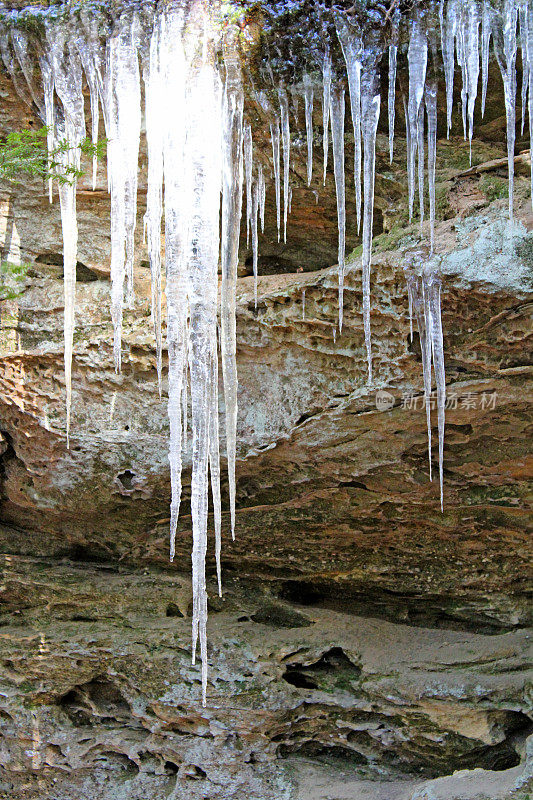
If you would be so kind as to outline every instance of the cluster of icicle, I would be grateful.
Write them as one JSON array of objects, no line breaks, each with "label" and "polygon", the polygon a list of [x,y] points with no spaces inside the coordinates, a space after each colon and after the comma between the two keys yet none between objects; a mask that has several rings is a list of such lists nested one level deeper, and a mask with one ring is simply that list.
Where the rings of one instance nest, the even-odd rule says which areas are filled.
[{"label": "cluster of icicle", "polygon": [[[104,38],[96,11],[79,9],[71,20],[42,13],[45,34],[36,52],[31,37],[12,14],[0,35],[0,54],[20,94],[37,107],[49,130],[49,146],[66,139],[72,146],[63,157],[79,167],[79,144],[86,135],[83,75],[90,94],[92,139],[98,139],[100,107],[108,141],[108,186],[111,198],[111,305],[116,369],[120,371],[123,309],[134,305],[133,273],[142,90],[144,86],[148,166],[148,184],[145,232],[152,277],[152,315],[156,343],[159,390],[162,376],[162,276],[161,229],[164,221],[171,477],[171,554],[173,558],[181,494],[182,453],[187,436],[189,404],[191,409],[192,454],[193,588],[193,654],[200,639],[204,704],[207,684],[205,567],[210,473],[214,515],[217,571],[220,590],[221,515],[218,412],[218,346],[221,352],[226,414],[226,439],[232,536],[235,528],[235,472],[237,397],[235,300],[241,214],[244,193],[247,237],[251,240],[256,301],[260,226],[264,230],[267,184],[273,176],[278,234],[285,242],[292,197],[290,108],[289,95],[304,97],[308,185],[313,182],[314,98],[320,92],[323,118],[322,149],[325,181],[331,138],[338,213],[339,333],[343,323],[343,286],[346,264],[345,105],[347,84],[354,139],[355,214],[362,237],[363,317],[369,384],[372,380],[370,280],[377,129],[381,103],[380,66],[388,50],[388,123],[390,156],[393,160],[397,65],[402,45],[401,14],[393,12],[391,39],[386,48],[376,27],[363,30],[349,14],[333,10],[333,21],[346,66],[338,75],[327,39],[315,68],[309,67],[297,86],[275,85],[255,96],[271,127],[272,165],[254,152],[252,126],[245,120],[240,55],[234,27],[228,25],[223,36],[213,21],[217,4],[206,0],[174,1],[141,14],[143,3],[126,5]],[[445,384],[440,307],[440,282],[434,259],[437,114],[437,38],[441,40],[446,88],[448,134],[451,126],[456,59],[462,74],[461,105],[465,137],[472,141],[474,112],[481,72],[482,112],[485,106],[491,37],[504,83],[509,163],[509,211],[512,219],[516,99],[516,60],[519,45],[523,64],[522,108],[529,104],[530,131],[533,135],[533,11],[530,0],[449,0],[438,3],[440,30],[435,29],[430,11],[420,5],[407,18],[408,96],[405,102],[409,212],[413,215],[417,185],[420,223],[424,220],[426,145],[430,225],[427,265],[407,272],[410,305],[417,317],[422,345],[425,394],[429,416],[432,362],[437,386],[441,504]],[[65,306],[65,371],[67,406],[67,440],[70,432],[71,380],[77,250],[76,185],[59,185],[64,244]],[[218,263],[222,268],[220,344],[217,340]],[[36,57],[42,82],[37,86],[33,74]],[[431,429],[428,415],[429,448],[431,457]]]},{"label": "cluster of icicle", "polygon": [[[111,307],[114,330],[114,358],[117,371],[121,366],[121,335],[124,303],[134,307],[133,262],[137,207],[137,182],[141,119],[141,78],[144,82],[148,160],[148,190],[145,229],[152,279],[152,316],[156,339],[159,388],[161,394],[162,334],[162,281],[161,230],[164,219],[168,355],[168,407],[170,423],[171,511],[171,560],[174,556],[181,492],[182,450],[187,434],[188,386],[191,394],[192,462],[191,504],[193,528],[193,662],[199,639],[202,665],[203,703],[207,685],[207,600],[205,570],[210,473],[215,523],[217,573],[220,590],[221,509],[218,404],[218,263],[222,260],[221,343],[226,412],[226,428],[232,531],[235,523],[235,467],[237,398],[235,299],[243,181],[243,95],[240,60],[229,36],[224,41],[224,74],[218,67],[219,37],[211,25],[208,3],[198,3],[186,10],[182,4],[170,6],[153,17],[148,52],[141,52],[142,30],[137,12],[132,8],[117,18],[112,36],[102,45],[94,16],[82,12],[76,25],[44,17],[45,35],[39,60],[44,90],[44,101],[34,88],[27,35],[13,26],[1,38],[3,60],[24,97],[27,93],[19,80],[19,64],[28,82],[32,97],[50,130],[50,146],[66,139],[74,147],[67,151],[79,167],[79,144],[86,136],[82,76],[85,72],[91,99],[93,140],[98,138],[99,111],[102,107],[108,146],[108,180],[111,199]],[[70,427],[71,373],[77,251],[76,184],[59,186],[64,245],[65,301],[65,372],[67,388],[67,436]],[[222,196],[222,242],[220,238],[220,209]],[[61,113],[53,107],[58,97]]]}]

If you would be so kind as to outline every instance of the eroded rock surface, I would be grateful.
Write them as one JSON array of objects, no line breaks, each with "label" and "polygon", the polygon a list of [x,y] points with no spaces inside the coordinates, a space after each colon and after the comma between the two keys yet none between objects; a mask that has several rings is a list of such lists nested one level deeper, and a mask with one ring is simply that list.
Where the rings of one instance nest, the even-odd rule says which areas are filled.
[{"label": "eroded rock surface", "polygon": [[198,707],[199,667],[190,666],[190,589],[189,577],[168,575],[152,569],[132,570],[6,555],[3,560],[0,642],[0,713],[2,720],[0,796],[23,800],[53,798],[87,799],[94,797],[158,800],[165,798],[309,798],[310,786],[335,769],[337,782],[362,781],[368,791],[381,791],[379,779],[391,780],[398,791],[420,785],[420,776],[430,777],[468,767],[521,772],[519,747],[530,729],[528,692],[530,636],[525,630],[491,636],[416,628],[278,601],[260,586],[230,580],[224,600],[212,599],[210,631],[210,677],[207,709]]}]

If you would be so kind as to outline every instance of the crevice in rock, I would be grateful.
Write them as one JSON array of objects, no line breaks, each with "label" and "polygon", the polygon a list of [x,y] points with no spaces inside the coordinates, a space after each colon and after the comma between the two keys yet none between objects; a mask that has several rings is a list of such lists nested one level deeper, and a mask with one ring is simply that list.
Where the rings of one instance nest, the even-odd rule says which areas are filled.
[{"label": "crevice in rock", "polygon": [[74,562],[89,563],[95,563],[101,566],[113,560],[113,553],[109,550],[104,549],[99,543],[91,542],[75,542],[69,548],[65,556]]},{"label": "crevice in rock", "polygon": [[342,481],[338,484],[340,488],[341,487],[358,488],[363,490],[368,491],[368,487],[363,483],[359,481],[353,480],[348,481]]},{"label": "crevice in rock", "polygon": [[7,477],[8,467],[9,462],[16,460],[18,458],[14,449],[12,437],[6,431],[0,430],[0,500],[5,499],[5,492],[4,488]]},{"label": "crevice in rock", "polygon": [[490,615],[490,610],[485,613],[477,608],[459,604],[457,598],[445,595],[425,595],[423,604],[418,594],[396,593],[382,587],[370,589],[366,587],[360,590],[354,586],[341,586],[333,582],[290,579],[280,582],[277,594],[280,599],[301,606],[313,606],[356,616],[381,619],[408,625],[495,635],[517,627]]},{"label": "crevice in rock", "polygon": [[282,677],[288,683],[298,688],[332,692],[339,691],[353,691],[352,681],[358,681],[362,670],[351,661],[341,647],[333,647],[322,655],[316,662],[306,665],[298,663],[288,665]]},{"label": "crevice in rock", "polygon": [[117,475],[117,479],[122,486],[124,490],[129,491],[127,492],[135,490],[136,484],[135,480],[136,476],[135,474],[131,469],[127,469]]},{"label": "crevice in rock", "polygon": [[95,759],[95,763],[100,769],[103,768],[111,770],[117,770],[124,774],[124,780],[130,780],[140,773],[139,766],[126,754],[113,751],[102,751]]},{"label": "crevice in rock", "polygon": [[[56,266],[62,268],[58,277],[63,277],[63,255],[58,253],[45,253],[37,256],[34,260],[35,263],[51,266]],[[99,277],[91,268],[79,261],[76,263],[76,281],[78,282],[85,283],[97,281]]]},{"label": "crevice in rock", "polygon": [[312,621],[298,612],[284,605],[277,603],[268,603],[261,607],[250,617],[252,621],[274,628],[300,628],[312,625]]},{"label": "crevice in rock", "polygon": [[59,699],[58,704],[76,726],[91,726],[95,724],[110,723],[132,723],[133,719],[130,706],[117,685],[105,676],[99,676],[86,683],[75,686]]},{"label": "crevice in rock", "polygon": [[172,602],[167,604],[166,611],[166,616],[176,618],[184,618],[184,614],[181,611],[176,603]]},{"label": "crevice in rock", "polygon": [[367,759],[359,752],[347,746],[345,747],[338,745],[327,745],[317,741],[308,740],[301,743],[296,742],[280,744],[277,750],[278,755],[283,758],[290,756],[301,758],[309,758],[322,763],[330,765],[338,769],[341,765],[345,767],[355,767],[367,764]]}]

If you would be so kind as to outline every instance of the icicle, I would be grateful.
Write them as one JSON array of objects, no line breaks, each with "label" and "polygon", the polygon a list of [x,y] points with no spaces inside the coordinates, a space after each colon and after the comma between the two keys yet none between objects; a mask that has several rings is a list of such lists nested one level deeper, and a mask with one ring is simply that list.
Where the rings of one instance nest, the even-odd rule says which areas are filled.
[{"label": "icicle", "polygon": [[253,158],[253,146],[251,126],[248,122],[244,129],[244,161],[245,171],[246,193],[247,248],[249,246],[250,230],[252,218],[252,180]]},{"label": "icicle", "polygon": [[149,58],[144,73],[146,113],[146,129],[148,160],[148,175],[147,208],[144,220],[151,274],[151,314],[156,346],[156,364],[159,395],[161,399],[162,385],[162,337],[161,272],[161,241],[163,165],[163,132],[159,113],[164,104],[163,76],[161,71],[160,58],[161,41],[159,27],[155,26],[151,39]]},{"label": "icicle", "polygon": [[[454,74],[455,66],[455,38],[457,27],[457,0],[441,0],[440,9],[442,51],[444,66],[446,89],[447,111],[447,133],[448,139],[450,132],[452,123],[453,101]],[[446,17],[444,17],[444,9],[446,6]]]},{"label": "icicle", "polygon": [[354,178],[356,198],[357,226],[358,233],[360,229],[362,199],[361,194],[361,163],[362,159],[361,136],[361,95],[362,43],[360,34],[357,30],[350,28],[344,15],[336,14],[336,28],[346,64],[349,88],[351,112],[354,136]]},{"label": "icicle", "polygon": [[346,225],[345,208],[345,180],[344,157],[344,126],[345,108],[344,87],[338,84],[333,87],[330,97],[331,101],[331,121],[333,145],[335,183],[336,187],[338,228],[338,274],[339,296],[339,330],[342,331],[343,315],[343,293],[345,266],[345,229]]},{"label": "icicle", "polygon": [[392,164],[393,160],[394,144],[395,110],[396,81],[397,65],[397,56],[399,33],[399,24],[400,20],[398,10],[393,14],[391,42],[389,46],[388,103],[388,123],[390,163]]},{"label": "icicle", "polygon": [[196,644],[199,639],[202,664],[202,696],[205,705],[207,682],[207,600],[205,566],[207,546],[208,490],[208,464],[210,457],[210,434],[213,430],[213,415],[217,414],[216,389],[213,360],[213,354],[216,350],[217,294],[217,272],[219,249],[219,214],[222,167],[221,159],[222,143],[221,119],[222,115],[220,81],[215,64],[215,53],[209,48],[201,67],[191,66],[186,89],[186,140],[184,164],[188,189],[188,212],[189,218],[187,244],[184,254],[186,258],[190,321],[189,365],[191,392],[192,438],[191,510],[193,527],[193,664],[196,656]]},{"label": "icicle", "polygon": [[184,361],[184,366],[182,382],[181,399],[182,427],[182,451],[185,451],[188,445],[188,355],[186,354]]},{"label": "icicle", "polygon": [[409,217],[411,221],[413,210],[415,186],[416,155],[419,138],[418,134],[419,112],[423,98],[427,64],[427,41],[425,32],[422,27],[420,16],[418,13],[412,20],[408,53],[409,69],[409,91],[408,114],[409,137],[408,170]]},{"label": "icicle", "polygon": [[464,35],[464,51],[465,67],[467,82],[467,105],[468,137],[470,148],[470,164],[471,162],[471,156],[474,120],[474,113],[479,76],[479,23],[478,4],[477,0],[468,0],[467,6],[464,10],[465,18],[463,25]]},{"label": "icicle", "polygon": [[392,164],[393,160],[394,144],[395,107],[395,94],[396,80],[397,58],[397,45],[393,44],[389,46],[389,81],[388,104],[388,117],[390,163]]},{"label": "icicle", "polygon": [[527,108],[527,98],[529,77],[528,58],[527,29],[527,24],[528,6],[525,5],[519,9],[520,30],[522,69],[521,100],[521,137],[524,133]]},{"label": "icicle", "polygon": [[514,153],[516,133],[516,66],[517,44],[516,36],[517,16],[517,8],[515,0],[505,0],[503,8],[502,43],[495,39],[495,49],[504,85],[505,102],[507,126],[507,146],[509,190],[509,220],[513,222],[514,190]]},{"label": "icicle", "polygon": [[[221,251],[222,273],[221,306],[221,347],[226,413],[226,440],[232,539],[235,539],[235,476],[237,408],[236,325],[235,317],[237,272],[242,201],[243,166],[243,106],[244,102],[241,71],[237,41],[227,41],[224,53],[226,76],[223,110],[223,175],[222,198],[222,242]],[[262,195],[262,219],[264,222],[264,187]]]},{"label": "icicle", "polygon": [[430,239],[431,253],[434,249],[435,237],[435,220],[436,206],[435,183],[436,161],[437,121],[437,82],[428,80],[426,84],[425,95],[425,102],[428,120],[428,175],[429,197],[430,229]]},{"label": "icicle", "polygon": [[[46,36],[55,89],[63,108],[63,122],[56,127],[55,143],[68,142],[68,150],[59,154],[60,170],[71,168],[80,169],[80,145],[85,136],[85,124],[81,64],[76,52],[68,45],[66,28],[47,24],[46,29]],[[63,241],[64,299],[64,353],[66,396],[66,429],[67,447],[69,447],[72,392],[71,383],[72,371],[73,340],[75,324],[75,301],[78,230],[76,214],[76,179],[70,174],[66,182],[60,181],[59,188]]]},{"label": "icicle", "polygon": [[283,174],[284,196],[284,241],[286,244],[287,236],[287,222],[289,207],[289,185],[290,163],[290,137],[289,116],[288,99],[286,89],[280,89],[279,92],[283,153]]},{"label": "icicle", "polygon": [[169,457],[171,484],[170,559],[174,560],[176,531],[182,492],[182,460],[183,426],[182,412],[183,384],[186,368],[189,335],[185,253],[188,222],[185,215],[189,207],[183,166],[185,159],[185,117],[187,110],[185,90],[187,74],[187,66],[181,38],[183,22],[182,15],[174,10],[160,16],[158,23],[161,27],[159,48],[165,113],[158,121],[163,127],[163,138],[165,237],[168,368],[168,412],[170,427]]},{"label": "icicle", "polygon": [[[259,188],[257,182],[254,182],[252,190],[251,232],[252,246],[252,252],[254,284],[254,305],[257,310],[258,280],[258,225],[259,203]],[[288,198],[286,202],[288,203]]]},{"label": "icicle", "polygon": [[362,270],[363,296],[363,312],[364,328],[368,367],[368,383],[372,384],[372,363],[370,317],[370,281],[374,194],[375,170],[375,158],[376,136],[380,110],[379,77],[375,54],[369,53],[369,64],[363,69],[361,98],[362,104],[362,136],[364,147],[364,166],[363,170],[364,180],[363,237]]},{"label": "icicle", "polygon": [[[530,143],[530,154],[533,153],[533,10],[527,6],[526,10],[527,14],[527,57],[529,77],[529,91],[528,95],[529,117]],[[531,167],[530,177],[531,183],[531,200],[533,208],[533,156],[530,155]]]},{"label": "icicle", "polygon": [[[432,480],[432,440],[431,417],[431,400],[432,386],[431,375],[432,353],[432,334],[431,311],[429,300],[426,291],[426,283],[424,277],[421,280],[422,304],[422,312],[424,320],[424,337],[421,336],[422,358],[425,395],[425,401],[427,421],[428,443],[429,475],[430,482]],[[419,320],[419,331],[421,330]]]},{"label": "icicle", "polygon": [[417,129],[418,139],[417,143],[418,159],[418,187],[419,201],[420,227],[421,233],[423,229],[424,215],[424,163],[425,155],[424,132],[424,104],[422,101],[419,111],[419,116],[417,124]]},{"label": "icicle", "polygon": [[281,219],[281,191],[280,168],[280,134],[279,119],[276,118],[270,125],[271,139],[272,143],[275,186],[276,207],[277,217],[278,241],[280,241]]},{"label": "icicle", "polygon": [[9,44],[10,37],[10,33],[8,28],[0,38],[0,45],[2,60],[6,69],[9,73],[12,81],[17,93],[24,101],[27,105],[31,107],[33,102],[33,93],[29,91],[27,85],[19,80],[19,75],[15,60]]},{"label": "icicle", "polygon": [[424,386],[424,400],[426,411],[428,446],[429,476],[432,481],[432,473],[431,446],[432,442],[431,419],[431,346],[430,329],[427,323],[426,317],[428,309],[424,301],[424,286],[420,274],[425,254],[421,251],[417,251],[412,254],[408,263],[405,267],[409,302],[411,337],[412,342],[412,317],[413,309],[416,316],[419,331],[422,360],[422,367]]},{"label": "icicle", "polygon": [[215,536],[215,555],[218,590],[218,594],[222,598],[221,559],[221,539],[222,525],[221,502],[220,474],[219,432],[218,409],[218,356],[216,336],[215,331],[215,338],[212,344],[213,348],[211,354],[212,364],[210,408],[209,453],[209,466],[211,478],[211,482]]},{"label": "icicle", "polygon": [[431,327],[431,340],[437,395],[438,427],[439,453],[439,473],[441,510],[443,513],[443,455],[445,420],[446,387],[441,312],[441,281],[430,266],[429,271],[424,277],[424,289],[425,301],[429,308],[429,315]]},{"label": "icicle", "polygon": [[29,44],[26,32],[19,30],[11,30],[11,38],[14,51],[19,63],[32,99],[42,116],[43,116],[44,109],[41,96],[37,88],[34,84],[32,63],[29,53]]},{"label": "icicle", "polygon": [[[91,118],[91,133],[92,145],[97,146],[99,135],[99,91],[98,78],[94,55],[92,52],[93,42],[88,43],[82,26],[76,29],[76,45],[81,59],[89,90],[90,96]],[[93,155],[92,172],[92,184],[93,192],[96,188],[98,164],[97,154]]]},{"label": "icicle", "polygon": [[261,232],[264,233],[265,221],[265,213],[266,191],[266,185],[263,171],[263,167],[260,162],[258,169],[258,182],[259,204],[259,211],[261,227]]},{"label": "icicle", "polygon": [[482,104],[481,108],[483,117],[485,113],[485,107],[488,82],[489,60],[489,49],[491,33],[492,9],[489,0],[483,0],[482,19],[482,33],[481,37],[482,41]]},{"label": "icicle", "polygon": [[121,342],[124,296],[124,281],[127,276],[126,303],[132,308],[134,299],[133,275],[134,237],[136,222],[138,180],[137,176],[141,121],[141,106],[140,81],[137,48],[137,22],[136,13],[122,15],[118,21],[116,34],[109,40],[108,67],[107,117],[108,123],[108,169],[111,192],[111,304],[114,333],[114,349],[115,367],[118,372],[121,367]]},{"label": "icicle", "polygon": [[305,321],[306,317],[305,316],[305,289],[303,289],[302,292],[302,321]]},{"label": "icicle", "polygon": [[313,166],[313,113],[314,91],[310,76],[305,73],[303,78],[304,86],[305,111],[306,129],[307,153],[307,178],[308,186],[311,186]]},{"label": "icicle", "polygon": [[323,145],[324,163],[323,182],[325,186],[326,179],[329,144],[329,119],[331,100],[332,63],[329,51],[327,51],[324,58],[323,67]]},{"label": "icicle", "polygon": [[[39,58],[44,90],[45,124],[47,128],[47,144],[48,154],[50,154],[54,146],[55,130],[54,95],[54,80],[53,71],[49,55],[45,52]],[[49,177],[48,184],[49,201],[51,205],[53,201],[53,178]],[[48,156],[48,170],[51,170],[50,158]]]},{"label": "icicle", "polygon": [[467,141],[468,91],[468,75],[466,54],[465,45],[466,34],[465,13],[465,9],[461,8],[462,13],[458,20],[456,37],[457,61],[461,69],[462,82],[461,93],[461,105],[464,141]]},{"label": "icicle", "polygon": [[410,333],[410,342],[413,343],[413,300],[411,288],[410,284],[408,282],[408,299],[409,311]]},{"label": "icicle", "polygon": [[297,90],[293,87],[291,90],[292,111],[294,119],[297,132],[299,134],[300,131],[299,126],[299,96]]}]

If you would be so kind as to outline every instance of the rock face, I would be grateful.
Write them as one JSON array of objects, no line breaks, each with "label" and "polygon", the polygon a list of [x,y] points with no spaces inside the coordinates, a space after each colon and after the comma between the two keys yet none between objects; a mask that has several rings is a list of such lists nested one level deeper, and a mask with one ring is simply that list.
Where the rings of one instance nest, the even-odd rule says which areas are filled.
[{"label": "rock face", "polygon": [[257,585],[254,590],[230,579],[224,600],[214,602],[210,610],[210,689],[207,709],[198,707],[199,668],[190,666],[190,582],[158,571],[93,566],[7,555],[4,559],[0,651],[3,667],[0,713],[2,720],[0,796],[23,800],[47,798],[97,798],[160,800],[166,798],[262,799],[328,797],[315,791],[332,780],[345,788],[358,785],[362,794],[338,794],[343,797],[381,797],[380,777],[394,782],[394,797],[420,786],[421,779],[470,767],[483,767],[501,783],[509,770],[515,786],[523,772],[517,751],[531,724],[523,709],[527,707],[529,633],[522,630],[493,636],[417,628],[282,602]]},{"label": "rock face", "polygon": [[[417,242],[419,226],[405,222],[404,139],[397,137],[397,163],[389,169],[386,136],[380,133],[372,291],[375,386],[366,386],[359,251],[352,254],[346,280],[344,328],[337,337],[337,275],[332,265],[337,250],[333,183],[305,185],[304,145],[294,133],[293,208],[287,248],[278,245],[270,190],[257,311],[244,245],[238,293],[239,445],[236,542],[223,541],[225,599],[211,596],[209,709],[199,709],[199,672],[190,665],[190,519],[186,486],[174,567],[168,564],[169,481],[165,392],[159,400],[149,310],[149,273],[142,244],[143,182],[141,172],[135,310],[125,314],[123,374],[114,375],[109,307],[109,204],[104,173],[95,193],[82,181],[78,194],[80,237],[71,450],[65,446],[60,219],[40,184],[3,188],[0,224],[2,259],[29,262],[25,292],[2,309],[0,392],[0,539],[5,565],[1,589],[0,798],[206,798],[324,798],[333,784],[337,797],[439,797],[439,784],[420,789],[420,781],[463,769],[498,770],[519,798],[527,793],[519,754],[531,711],[528,689],[530,550],[528,533],[531,419],[530,322],[533,240],[527,156],[517,156],[516,221],[511,236],[506,226],[504,122],[499,95],[473,149],[475,168],[468,170],[468,148],[461,140],[439,142],[437,251],[443,255],[443,311],[448,401],[445,449],[445,509],[441,515],[437,484],[429,482],[420,347],[416,331],[411,342],[403,266],[405,252]],[[38,124],[0,74],[0,131]],[[349,205],[349,242],[358,244]]]}]

